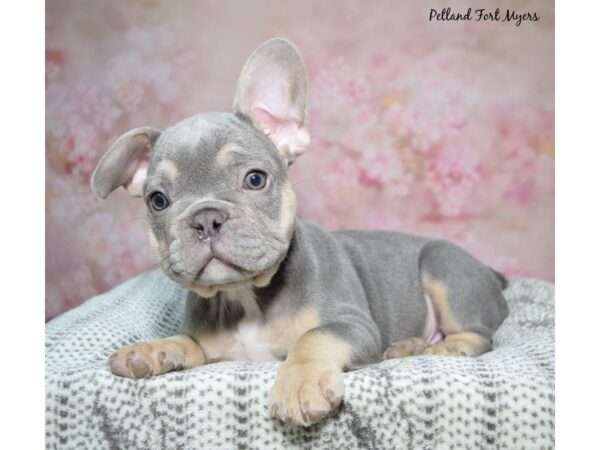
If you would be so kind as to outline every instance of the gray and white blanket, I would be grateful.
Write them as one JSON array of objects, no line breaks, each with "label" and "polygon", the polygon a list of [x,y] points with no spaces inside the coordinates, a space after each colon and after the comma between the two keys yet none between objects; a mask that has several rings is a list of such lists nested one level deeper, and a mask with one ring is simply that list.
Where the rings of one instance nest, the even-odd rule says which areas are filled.
[{"label": "gray and white blanket", "polygon": [[184,290],[157,271],[143,274],[49,322],[46,327],[46,448],[69,449],[265,449],[273,448],[372,449],[548,449],[554,447],[554,287],[549,283],[528,279],[513,279],[506,293],[511,311],[509,317],[495,335],[494,350],[477,358],[422,356],[386,361],[344,374],[346,390],[342,407],[322,423],[305,429],[287,427],[270,418],[267,397],[278,367],[277,363],[224,362],[138,381],[112,376],[107,366],[107,358],[119,346],[176,334],[183,319]]}]

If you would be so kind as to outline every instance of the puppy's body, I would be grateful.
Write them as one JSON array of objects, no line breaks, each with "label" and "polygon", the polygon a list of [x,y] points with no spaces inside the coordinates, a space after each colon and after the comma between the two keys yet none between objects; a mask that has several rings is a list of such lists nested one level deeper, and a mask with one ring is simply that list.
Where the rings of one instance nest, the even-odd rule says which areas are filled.
[{"label": "puppy's body", "polygon": [[[186,333],[201,342],[208,335],[221,338],[229,343],[207,351],[208,360],[234,359],[261,361],[284,358],[298,335],[324,324],[329,332],[355,343],[350,366],[356,366],[380,360],[384,350],[395,342],[418,337],[430,344],[436,344],[442,331],[441,315],[426,292],[422,278],[438,279],[440,284],[452,288],[452,305],[447,303],[448,298],[435,298],[440,307],[445,308],[461,329],[475,332],[489,339],[507,314],[506,304],[502,296],[502,280],[467,253],[449,242],[424,238],[397,232],[369,231],[327,231],[315,224],[297,220],[288,254],[267,287],[223,291],[209,302],[191,292],[188,299]],[[471,273],[470,279],[452,279],[460,273]],[[483,293],[492,300],[482,304],[479,298]]]},{"label": "puppy's body", "polygon": [[308,148],[307,83],[304,67],[297,51],[286,41],[274,38],[261,46],[251,57],[241,73],[232,113],[205,113],[188,118],[162,132],[145,126],[124,134],[102,158],[92,178],[93,189],[102,199],[119,186],[147,201],[150,242],[166,275],[189,289],[185,328],[179,336],[123,347],[110,358],[111,370],[117,375],[140,378],[228,359],[263,361],[285,358],[271,393],[272,415],[290,423],[307,425],[318,421],[341,402],[343,391],[342,371],[382,359],[420,354],[461,355],[477,356],[491,348],[492,336],[507,314],[502,277],[452,243],[394,232],[327,231],[317,225],[296,220],[296,201],[286,168]]}]

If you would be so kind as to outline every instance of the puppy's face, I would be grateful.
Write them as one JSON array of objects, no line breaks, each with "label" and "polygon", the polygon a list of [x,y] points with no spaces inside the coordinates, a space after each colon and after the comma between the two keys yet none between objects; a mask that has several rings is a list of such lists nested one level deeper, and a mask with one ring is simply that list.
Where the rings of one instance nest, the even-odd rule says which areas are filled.
[{"label": "puppy's face", "polygon": [[190,288],[254,281],[260,284],[260,276],[274,270],[285,256],[290,242],[295,216],[295,197],[287,177],[287,164],[273,144],[246,119],[227,113],[208,113],[192,117],[162,132],[155,143],[142,193],[147,206],[151,242],[163,269],[171,278]]},{"label": "puppy's face", "polygon": [[142,197],[147,206],[150,240],[163,270],[174,280],[206,297],[221,289],[245,283],[265,286],[287,253],[293,230],[296,208],[295,197],[287,177],[287,168],[310,144],[306,106],[308,98],[306,73],[300,55],[289,42],[282,39],[272,39],[260,46],[247,61],[239,78],[234,103],[234,113],[203,113],[189,118],[163,131],[148,127],[137,128],[121,136],[100,161],[92,177],[92,189],[102,199],[119,186],[125,187],[132,196]]}]

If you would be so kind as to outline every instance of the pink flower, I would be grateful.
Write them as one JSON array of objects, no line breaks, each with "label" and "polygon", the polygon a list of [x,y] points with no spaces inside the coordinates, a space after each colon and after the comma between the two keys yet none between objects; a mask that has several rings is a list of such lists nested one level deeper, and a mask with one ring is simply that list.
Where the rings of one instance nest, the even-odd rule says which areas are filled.
[{"label": "pink flower", "polygon": [[440,148],[430,154],[425,166],[426,179],[425,183],[434,195],[438,208],[438,212],[444,217],[457,217],[469,212],[468,201],[475,187],[481,180],[480,170],[474,158],[475,152],[467,145],[462,145],[454,145]]}]

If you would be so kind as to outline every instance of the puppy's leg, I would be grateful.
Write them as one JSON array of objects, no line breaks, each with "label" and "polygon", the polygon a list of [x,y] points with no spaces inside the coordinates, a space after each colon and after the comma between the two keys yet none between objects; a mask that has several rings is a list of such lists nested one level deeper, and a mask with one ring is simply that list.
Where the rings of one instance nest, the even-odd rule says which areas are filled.
[{"label": "puppy's leg", "polygon": [[173,371],[186,369],[205,364],[206,357],[202,348],[188,336],[180,335],[163,339],[139,343],[123,347],[118,350],[110,357],[109,362],[112,373],[119,376],[140,379],[162,374]]},{"label": "puppy's leg", "polygon": [[[359,323],[351,325],[337,322],[310,330],[299,338],[289,352],[287,358],[280,369],[271,392],[271,405],[273,417],[278,418],[287,424],[307,426],[320,420],[328,413],[339,405],[343,397],[344,388],[342,374],[354,362],[377,358],[380,346],[380,336],[371,330],[361,335],[356,334],[362,328]],[[365,359],[366,354],[373,355]]]},{"label": "puppy's leg", "polygon": [[423,350],[424,354],[477,356],[490,350],[492,342],[492,335],[508,315],[508,308],[502,293],[503,283],[499,276],[465,251],[446,241],[435,241],[428,244],[422,251],[420,263],[420,271],[423,288],[432,301],[439,323],[439,327],[444,336],[443,340]]}]

